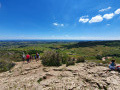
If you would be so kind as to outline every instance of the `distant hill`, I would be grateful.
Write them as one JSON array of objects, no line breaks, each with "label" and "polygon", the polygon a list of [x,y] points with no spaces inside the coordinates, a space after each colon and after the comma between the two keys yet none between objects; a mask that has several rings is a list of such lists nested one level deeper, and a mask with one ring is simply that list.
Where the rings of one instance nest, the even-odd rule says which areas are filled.
[{"label": "distant hill", "polygon": [[120,40],[116,40],[112,41],[87,41],[79,42],[75,44],[69,45],[64,45],[64,47],[71,48],[85,47],[89,47],[94,46],[101,45],[114,47],[115,46],[120,46]]}]

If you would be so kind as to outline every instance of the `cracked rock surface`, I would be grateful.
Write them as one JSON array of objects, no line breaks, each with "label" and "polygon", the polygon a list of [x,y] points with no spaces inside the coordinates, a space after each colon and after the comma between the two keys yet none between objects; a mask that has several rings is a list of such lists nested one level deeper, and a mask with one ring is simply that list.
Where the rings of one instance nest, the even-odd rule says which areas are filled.
[{"label": "cracked rock surface", "polygon": [[[83,63],[75,64],[74,66],[70,66],[66,67],[66,65],[63,65],[59,67],[44,67],[39,60],[37,63],[36,61],[33,61],[30,63],[17,62],[15,67],[11,70],[6,72],[0,73],[0,90],[120,90],[120,76],[119,72],[115,71],[110,71],[112,72],[107,71],[109,67],[105,67],[101,65],[99,67],[97,64],[93,63]],[[38,81],[41,77],[41,81],[39,83]]]}]

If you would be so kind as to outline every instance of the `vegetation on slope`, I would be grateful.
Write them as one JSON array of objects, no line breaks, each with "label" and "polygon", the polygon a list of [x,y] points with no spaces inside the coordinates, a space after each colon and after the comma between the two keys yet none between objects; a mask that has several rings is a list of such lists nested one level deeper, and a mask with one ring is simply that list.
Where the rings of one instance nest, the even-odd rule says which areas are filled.
[{"label": "vegetation on slope", "polygon": [[0,72],[2,72],[10,70],[15,64],[8,60],[0,60]]},{"label": "vegetation on slope", "polygon": [[[72,59],[73,58],[77,59],[79,57],[83,57],[85,60],[97,62],[99,63],[102,62],[101,59],[102,57],[106,57],[108,56],[113,58],[111,59],[116,59],[116,62],[119,63],[120,63],[120,41],[80,41],[82,42],[74,41],[40,41],[0,41],[0,60],[13,61],[21,61],[22,59],[22,53],[25,52],[25,54],[28,53],[33,56],[34,56],[37,51],[43,59],[44,61],[46,57],[47,59],[45,60],[51,62],[52,60],[58,64],[54,66],[59,66],[59,65],[69,63],[67,62],[72,62],[72,61],[68,59],[68,57]],[[51,51],[53,54],[48,55]],[[49,60],[49,57],[51,57],[53,58]],[[43,52],[48,51],[46,54]],[[59,61],[59,63],[55,61],[55,60]],[[76,62],[79,62],[79,58],[78,61]],[[109,60],[106,61],[110,61],[110,58]],[[59,51],[59,55],[58,53]],[[47,63],[46,65],[48,65]],[[45,61],[44,62],[45,64]],[[50,67],[50,64],[49,65]]]}]

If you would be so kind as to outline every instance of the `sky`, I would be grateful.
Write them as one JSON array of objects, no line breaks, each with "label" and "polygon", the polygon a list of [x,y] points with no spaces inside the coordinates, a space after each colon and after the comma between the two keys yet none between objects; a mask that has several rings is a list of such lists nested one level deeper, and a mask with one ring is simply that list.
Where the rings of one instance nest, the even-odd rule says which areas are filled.
[{"label": "sky", "polygon": [[21,39],[58,39],[87,40],[120,40],[120,0],[0,0],[0,40]]}]

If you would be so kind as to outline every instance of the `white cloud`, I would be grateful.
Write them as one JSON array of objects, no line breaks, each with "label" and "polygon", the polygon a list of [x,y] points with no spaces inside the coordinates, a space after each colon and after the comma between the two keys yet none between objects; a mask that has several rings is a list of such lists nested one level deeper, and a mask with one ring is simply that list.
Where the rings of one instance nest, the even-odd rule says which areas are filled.
[{"label": "white cloud", "polygon": [[113,13],[117,14],[120,14],[120,8],[118,9]]},{"label": "white cloud", "polygon": [[59,26],[63,27],[64,25],[65,24],[53,23],[54,26]]},{"label": "white cloud", "polygon": [[103,21],[103,17],[100,15],[96,15],[95,17],[91,17],[93,18],[88,22],[90,23],[94,23]]},{"label": "white cloud", "polygon": [[79,22],[85,23],[89,21],[88,17],[87,19],[88,16],[89,15],[80,17]]},{"label": "white cloud", "polygon": [[99,12],[103,12],[108,10],[112,8],[111,7],[107,7],[109,8],[106,8],[99,10]]},{"label": "white cloud", "polygon": [[107,26],[110,26],[110,24],[107,24]]},{"label": "white cloud", "polygon": [[88,17],[87,19],[81,18],[80,17],[79,22],[85,23],[89,21]]},{"label": "white cloud", "polygon": [[58,23],[53,23],[54,26],[58,26]]},{"label": "white cloud", "polygon": [[109,14],[105,14],[103,17],[103,18],[108,19],[112,19],[114,15],[115,14],[111,13]]},{"label": "white cloud", "polygon": [[62,28],[64,25],[65,24],[61,24]]},{"label": "white cloud", "polygon": [[[80,17],[79,22],[85,23],[89,22],[90,23],[102,22],[104,18],[105,19],[109,19],[108,20],[113,18],[116,14],[120,14],[120,8],[118,8],[114,13],[104,14],[103,16],[101,15],[97,15],[91,18],[92,19],[87,18],[90,17],[88,15]],[[98,10],[101,12],[105,11],[109,9],[111,9],[111,7],[109,7],[104,9]]]}]

